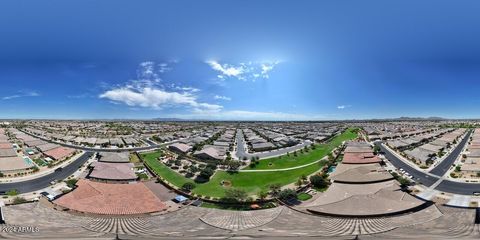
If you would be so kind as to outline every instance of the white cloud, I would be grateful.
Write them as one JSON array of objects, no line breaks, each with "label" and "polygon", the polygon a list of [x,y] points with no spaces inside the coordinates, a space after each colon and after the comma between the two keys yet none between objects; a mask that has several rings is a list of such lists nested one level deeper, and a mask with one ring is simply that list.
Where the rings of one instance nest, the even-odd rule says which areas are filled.
[{"label": "white cloud", "polygon": [[24,91],[26,90],[18,92],[18,94],[10,95],[11,96],[6,96],[2,97],[2,100],[9,100],[17,98],[28,97],[36,97],[41,95],[36,92],[37,91]]},{"label": "white cloud", "polygon": [[214,70],[220,73],[216,77],[222,80],[229,78],[234,78],[245,81],[250,80],[254,81],[257,79],[269,79],[269,74],[279,62],[253,62],[241,63],[234,65],[235,64],[222,63],[213,60],[209,60],[205,62]]},{"label": "white cloud", "polygon": [[195,104],[194,105],[193,112],[197,114],[216,114],[220,112],[223,108],[223,106],[218,105],[214,104],[202,103],[197,103]]},{"label": "white cloud", "polygon": [[140,107],[156,109],[160,109],[168,107],[186,107],[191,109],[195,113],[214,113],[220,111],[224,107],[220,105],[198,102],[197,97],[194,93],[199,91],[198,89],[190,87],[174,87],[174,89],[182,91],[165,90],[158,81],[152,80],[144,80],[133,80],[128,82],[123,86],[117,86],[110,89],[99,95],[99,98],[107,99],[111,101],[109,102],[122,103],[132,107]]},{"label": "white cloud", "polygon": [[237,66],[237,67],[227,64],[223,64],[223,65],[215,61],[211,61],[206,61],[206,63],[210,65],[214,70],[221,72],[222,75],[219,76],[236,77],[240,77],[241,75],[244,71],[244,67],[242,66]]},{"label": "white cloud", "polygon": [[194,112],[217,112],[221,110],[222,106],[214,104],[202,103],[197,102],[197,97],[189,93],[170,92],[165,90],[147,87],[140,89],[134,89],[126,87],[122,87],[120,88],[112,89],[103,93],[98,97],[108,99],[112,101],[123,103],[132,107],[138,106],[147,108],[160,109],[164,107],[181,106],[192,107]]},{"label": "white cloud", "polygon": [[189,95],[175,92],[168,92],[158,89],[151,88],[147,87],[137,91],[131,88],[125,87],[121,88],[118,88],[107,91],[100,95],[100,98],[106,98],[118,102],[122,102],[130,106],[139,106],[144,107],[159,108],[163,105],[168,104],[184,104],[189,103],[194,101],[193,97]]},{"label": "white cloud", "polygon": [[162,63],[158,64],[159,69],[157,70],[161,73],[164,73],[172,70],[172,66],[171,68],[168,63]]},{"label": "white cloud", "polygon": [[137,77],[140,79],[147,79],[151,80],[155,79],[159,81],[160,79],[158,74],[155,68],[156,68],[156,66],[154,62],[150,61],[147,61],[140,63],[137,72]]},{"label": "white cloud", "polygon": [[214,99],[219,100],[231,101],[231,98],[226,96],[215,95],[214,98]]},{"label": "white cloud", "polygon": [[263,65],[262,63],[261,69],[262,67],[261,75],[265,78],[269,78],[269,77],[268,73],[273,70],[276,64],[277,64],[279,63],[267,64],[269,63],[264,63]]},{"label": "white cloud", "polygon": [[175,60],[171,60],[166,62],[158,63],[151,61],[146,61],[139,64],[139,68],[137,70],[137,76],[138,80],[146,80],[158,82],[161,80],[160,75],[167,72],[171,71],[173,69],[170,65],[179,62]]},{"label": "white cloud", "polygon": [[195,93],[200,91],[200,89],[192,87],[177,87],[177,89],[188,92]]},{"label": "white cloud", "polygon": [[342,110],[348,108],[352,107],[350,106],[352,105],[340,105],[336,107],[338,108],[336,109],[341,109]]}]

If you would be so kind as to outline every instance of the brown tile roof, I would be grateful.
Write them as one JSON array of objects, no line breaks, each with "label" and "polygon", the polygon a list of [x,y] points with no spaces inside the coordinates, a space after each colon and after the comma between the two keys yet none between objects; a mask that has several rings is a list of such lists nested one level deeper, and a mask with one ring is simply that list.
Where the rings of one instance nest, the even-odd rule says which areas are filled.
[{"label": "brown tile roof", "polygon": [[0,143],[0,149],[11,149],[13,147],[11,143]]},{"label": "brown tile roof", "polygon": [[0,157],[0,171],[9,171],[24,170],[30,168],[34,166],[34,164],[30,162],[26,162],[25,160],[20,157],[14,156],[16,157]]},{"label": "brown tile roof", "polygon": [[99,162],[95,162],[91,164],[94,168],[88,177],[106,180],[133,180],[138,179],[133,169],[134,166],[133,163],[119,163]]},{"label": "brown tile roof", "polygon": [[362,164],[375,163],[379,163],[383,161],[377,156],[376,156],[372,153],[345,153],[343,158],[342,163],[347,164]]},{"label": "brown tile roof", "polygon": [[385,181],[393,179],[393,176],[387,171],[382,168],[378,163],[372,164],[344,164],[340,163],[336,168],[334,172],[329,177],[336,182],[351,183],[365,183]]},{"label": "brown tile roof", "polygon": [[0,149],[0,157],[15,157],[17,156],[17,152],[12,148],[7,148],[9,149]]},{"label": "brown tile roof", "polygon": [[44,154],[52,158],[57,160],[62,159],[70,155],[75,152],[75,150],[70,148],[60,147],[45,151]]},{"label": "brown tile roof", "polygon": [[394,185],[382,189],[375,193],[366,195],[355,195],[344,199],[340,201],[324,205],[311,207],[307,209],[312,212],[334,215],[351,216],[371,216],[398,213],[408,211],[421,205],[425,204],[425,202],[414,197],[405,192],[401,191],[399,185]]},{"label": "brown tile roof", "polygon": [[112,184],[96,182],[82,179],[77,182],[78,188],[54,201],[57,205],[76,211],[96,214],[115,215],[140,214],[158,212],[167,209],[166,205],[155,196],[143,183],[125,184]]}]

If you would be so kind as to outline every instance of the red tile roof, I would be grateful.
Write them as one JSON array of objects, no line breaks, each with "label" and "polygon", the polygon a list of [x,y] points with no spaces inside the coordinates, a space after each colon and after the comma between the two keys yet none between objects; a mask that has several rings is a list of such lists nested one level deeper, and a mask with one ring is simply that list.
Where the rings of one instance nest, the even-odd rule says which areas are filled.
[{"label": "red tile roof", "polygon": [[9,149],[13,147],[11,143],[0,143],[0,149]]},{"label": "red tile roof", "polygon": [[57,160],[62,159],[70,155],[75,152],[75,150],[70,148],[60,147],[58,147],[44,152],[44,154],[52,158]]},{"label": "red tile roof", "polygon": [[113,184],[96,182],[82,179],[77,182],[77,188],[71,192],[54,201],[57,205],[76,211],[96,214],[115,215],[140,214],[157,212],[167,209],[165,203],[158,199],[155,194],[148,189],[143,183],[125,184]]}]

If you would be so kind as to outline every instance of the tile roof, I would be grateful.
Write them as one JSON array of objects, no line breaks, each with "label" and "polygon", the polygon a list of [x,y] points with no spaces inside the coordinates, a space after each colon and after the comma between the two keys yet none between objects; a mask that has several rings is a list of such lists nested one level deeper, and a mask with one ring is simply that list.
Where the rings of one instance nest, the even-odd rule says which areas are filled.
[{"label": "tile roof", "polygon": [[77,211],[82,212],[98,214],[113,215],[141,214],[148,213],[157,212],[167,209],[166,205],[160,200],[143,183],[125,184],[114,184],[95,182],[82,179],[77,182],[78,188],[54,201],[54,203],[66,208]]}]

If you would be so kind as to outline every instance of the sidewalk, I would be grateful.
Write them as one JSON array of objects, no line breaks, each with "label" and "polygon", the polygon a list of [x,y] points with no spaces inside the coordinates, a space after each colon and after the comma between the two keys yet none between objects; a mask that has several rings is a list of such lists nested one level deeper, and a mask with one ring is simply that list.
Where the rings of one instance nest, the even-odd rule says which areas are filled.
[{"label": "sidewalk", "polygon": [[434,175],[430,173],[424,169],[420,168],[419,166],[405,158],[399,154],[394,150],[387,146],[386,144],[382,143],[381,143],[385,148],[388,151],[394,155],[403,162],[410,166],[418,171],[424,172],[426,174],[431,176],[440,177],[435,175]]},{"label": "sidewalk", "polygon": [[[278,169],[259,169],[243,170],[241,169],[236,171],[239,172],[270,172],[287,171],[302,168],[315,164],[323,160],[327,160],[328,156],[325,156],[325,157],[310,163],[298,166],[288,168]],[[220,171],[224,171],[226,170],[222,170]]]},{"label": "sidewalk", "polygon": [[[441,157],[443,158],[436,159],[434,163],[426,169],[424,170],[430,172],[433,169],[452,153],[458,146],[461,142],[461,140],[467,136],[465,135],[469,133],[467,132],[466,132],[458,138],[456,144],[451,146],[450,147],[446,153]],[[462,150],[462,154],[466,148],[467,148],[468,144],[465,144],[464,148]],[[455,164],[458,162],[458,159],[456,159]]]},{"label": "sidewalk", "polygon": [[61,163],[53,168],[48,168],[42,171],[42,170],[38,172],[37,173],[19,177],[2,178],[0,179],[0,183],[7,183],[20,182],[35,179],[52,173],[57,169],[61,167],[64,167],[68,165],[74,161],[85,153],[86,152],[82,151],[81,152],[77,154],[70,159]]}]

